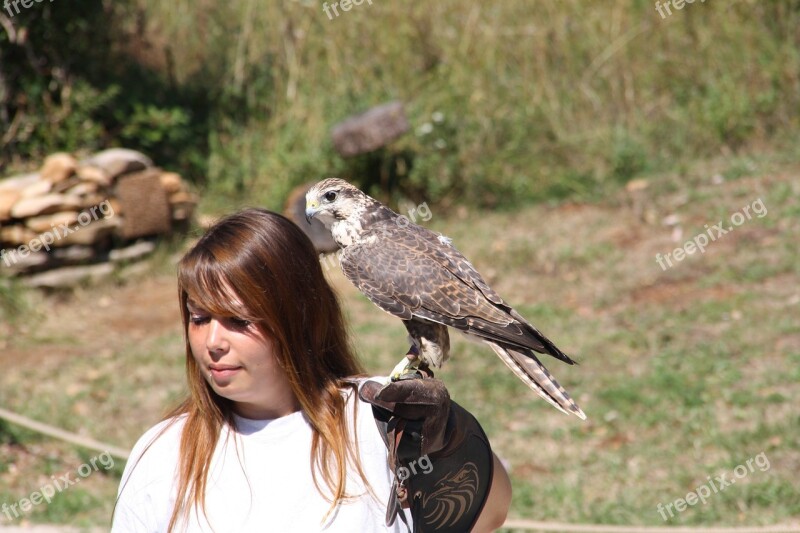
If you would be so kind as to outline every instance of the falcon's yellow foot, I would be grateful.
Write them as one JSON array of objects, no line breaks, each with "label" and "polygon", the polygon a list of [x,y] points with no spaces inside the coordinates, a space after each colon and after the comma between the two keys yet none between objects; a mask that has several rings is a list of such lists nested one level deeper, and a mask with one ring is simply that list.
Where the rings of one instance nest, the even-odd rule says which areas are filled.
[{"label": "falcon's yellow foot", "polygon": [[416,379],[424,377],[433,377],[433,373],[429,366],[420,357],[416,346],[412,346],[406,355],[395,367],[391,374],[391,381],[397,381],[409,379]]},{"label": "falcon's yellow foot", "polygon": [[411,379],[416,377],[418,360],[411,361],[404,357],[395,367],[391,374],[391,381],[397,381],[405,379]]},{"label": "falcon's yellow foot", "polygon": [[419,365],[421,362],[419,355],[419,351],[415,345],[411,345],[408,352],[400,362],[396,365],[391,374],[391,381],[398,381],[402,379],[412,379],[416,377]]}]

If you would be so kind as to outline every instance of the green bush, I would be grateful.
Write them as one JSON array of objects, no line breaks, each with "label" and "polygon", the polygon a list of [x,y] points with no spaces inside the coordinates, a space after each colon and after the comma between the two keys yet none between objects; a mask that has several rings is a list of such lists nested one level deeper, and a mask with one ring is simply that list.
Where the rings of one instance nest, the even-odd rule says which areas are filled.
[{"label": "green bush", "polygon": [[190,177],[204,177],[207,153],[207,109],[205,92],[191,83],[173,86],[168,73],[144,67],[130,42],[143,38],[125,27],[126,21],[136,18],[137,10],[135,2],[127,0],[105,4],[99,0],[78,0],[73,2],[37,3],[6,20],[5,26],[14,30],[0,33],[0,125],[6,134],[0,142],[0,173],[27,166],[37,166],[45,155],[57,151],[85,153],[112,146],[124,146],[145,151],[161,165],[177,167]]},{"label": "green bush", "polygon": [[[1,40],[3,64],[27,74],[11,93],[27,95],[32,133],[3,148],[3,162],[34,158],[57,147],[94,147],[121,144],[148,151],[158,162],[207,180],[207,196],[219,203],[246,201],[277,208],[292,186],[333,174],[349,178],[382,195],[438,202],[442,208],[460,201],[471,205],[512,207],[518,203],[573,196],[587,197],[648,172],[683,169],[687,161],[749,150],[786,138],[798,127],[800,60],[796,29],[800,24],[800,1],[689,4],[662,19],[650,1],[615,0],[603,3],[510,1],[498,3],[446,0],[434,3],[375,2],[362,4],[329,20],[319,2],[192,1],[127,0],[103,6],[99,0],[37,5],[26,12],[36,52],[49,59],[68,57],[65,82],[54,71],[35,76],[26,70],[23,52]],[[348,116],[393,99],[405,101],[413,131],[378,153],[343,161],[331,146],[330,127]],[[55,116],[60,133],[48,134]],[[11,117],[17,103],[4,100]],[[68,107],[74,114],[68,119],[58,114]]]}]

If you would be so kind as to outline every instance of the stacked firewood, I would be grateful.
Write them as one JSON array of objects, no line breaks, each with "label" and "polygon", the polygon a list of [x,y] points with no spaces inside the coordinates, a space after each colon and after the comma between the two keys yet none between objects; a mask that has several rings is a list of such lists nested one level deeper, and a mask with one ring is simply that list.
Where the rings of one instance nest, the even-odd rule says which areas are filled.
[{"label": "stacked firewood", "polygon": [[38,172],[0,179],[0,269],[13,273],[33,273],[65,266],[104,263],[115,260],[132,259],[138,254],[145,254],[155,246],[134,242],[140,239],[168,234],[178,227],[186,225],[193,214],[197,199],[180,175],[158,169],[148,157],[137,151],[119,148],[106,150],[79,161],[70,154],[58,153],[48,156]]}]

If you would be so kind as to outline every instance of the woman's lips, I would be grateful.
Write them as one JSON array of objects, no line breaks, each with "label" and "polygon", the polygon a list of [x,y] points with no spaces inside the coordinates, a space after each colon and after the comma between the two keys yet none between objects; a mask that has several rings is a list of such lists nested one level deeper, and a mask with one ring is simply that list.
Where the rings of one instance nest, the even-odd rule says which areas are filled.
[{"label": "woman's lips", "polygon": [[210,370],[211,376],[216,380],[227,378],[235,374],[243,368],[238,366],[220,365],[210,365]]}]

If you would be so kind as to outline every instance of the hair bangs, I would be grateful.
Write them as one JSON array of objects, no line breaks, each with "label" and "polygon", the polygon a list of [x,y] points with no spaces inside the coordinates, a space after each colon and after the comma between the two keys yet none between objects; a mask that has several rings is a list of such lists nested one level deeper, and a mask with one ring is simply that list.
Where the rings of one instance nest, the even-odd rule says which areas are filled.
[{"label": "hair bangs", "polygon": [[223,317],[234,317],[257,322],[261,322],[251,310],[247,309],[236,291],[228,273],[232,269],[223,258],[215,257],[207,248],[197,246],[186,255],[181,261],[178,268],[178,282],[181,296],[206,312]]}]

